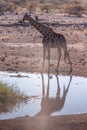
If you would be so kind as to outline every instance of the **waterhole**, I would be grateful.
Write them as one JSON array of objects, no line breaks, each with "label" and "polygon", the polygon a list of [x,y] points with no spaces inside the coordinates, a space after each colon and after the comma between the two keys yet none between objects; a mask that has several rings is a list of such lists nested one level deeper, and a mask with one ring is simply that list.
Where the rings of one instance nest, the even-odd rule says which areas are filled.
[{"label": "waterhole", "polygon": [[26,116],[35,117],[33,116],[47,115],[52,116],[67,115],[78,114],[87,113],[87,78],[85,77],[67,76],[58,75],[43,73],[44,74],[38,73],[25,73],[21,72],[17,73],[1,72],[0,73],[0,82],[4,84],[7,84],[8,86],[17,88],[21,92],[29,97],[26,102],[20,103],[20,105],[17,105],[13,107],[10,111],[0,112],[0,120],[5,119],[9,119]]}]

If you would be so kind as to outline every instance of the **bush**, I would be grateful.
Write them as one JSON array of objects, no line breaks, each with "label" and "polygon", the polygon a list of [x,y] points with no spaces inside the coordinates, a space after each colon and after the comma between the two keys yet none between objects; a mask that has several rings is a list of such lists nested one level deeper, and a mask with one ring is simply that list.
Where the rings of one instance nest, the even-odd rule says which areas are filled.
[{"label": "bush", "polygon": [[79,17],[81,17],[84,11],[85,11],[85,8],[81,3],[75,2],[71,3],[69,3],[65,10],[65,12],[70,13],[68,14],[73,14]]},{"label": "bush", "polygon": [[41,7],[41,11],[44,12],[49,13],[50,9],[50,5],[44,5]]},{"label": "bush", "polygon": [[1,2],[0,5],[0,13],[2,13],[8,11],[13,12],[16,8],[16,6],[12,3],[11,2],[9,3]]}]

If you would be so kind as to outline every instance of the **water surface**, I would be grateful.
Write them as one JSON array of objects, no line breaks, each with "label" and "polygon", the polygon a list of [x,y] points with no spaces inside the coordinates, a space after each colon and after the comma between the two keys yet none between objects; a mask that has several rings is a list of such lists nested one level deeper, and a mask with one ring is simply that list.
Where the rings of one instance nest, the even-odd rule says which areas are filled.
[{"label": "water surface", "polygon": [[21,73],[16,73],[0,72],[0,82],[8,84],[10,86],[14,86],[18,88],[19,90],[25,94],[27,94],[30,98],[27,103],[28,104],[22,104],[18,107],[14,107],[14,108],[11,112],[1,113],[0,115],[0,119],[8,119],[25,116],[30,116],[30,117],[43,115],[56,116],[63,115],[67,115],[78,114],[87,113],[87,78],[83,77],[68,76],[56,75],[58,76],[51,74],[49,75],[45,73],[46,74],[34,73],[25,73],[19,72]]}]

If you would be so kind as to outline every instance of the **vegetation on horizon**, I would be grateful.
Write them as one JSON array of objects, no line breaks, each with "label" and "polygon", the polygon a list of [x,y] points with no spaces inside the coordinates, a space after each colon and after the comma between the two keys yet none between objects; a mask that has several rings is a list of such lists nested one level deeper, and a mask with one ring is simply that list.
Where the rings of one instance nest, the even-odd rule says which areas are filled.
[{"label": "vegetation on horizon", "polygon": [[48,13],[50,12],[61,13],[65,13],[74,14],[80,16],[81,16],[81,14],[85,13],[86,15],[87,11],[87,2],[86,0],[80,1],[82,0],[77,1],[79,0],[56,0],[58,1],[54,0],[55,1],[49,0],[36,0],[38,1],[34,0],[0,0],[0,14],[7,11],[18,13],[23,12],[29,11],[32,12],[44,12]]}]

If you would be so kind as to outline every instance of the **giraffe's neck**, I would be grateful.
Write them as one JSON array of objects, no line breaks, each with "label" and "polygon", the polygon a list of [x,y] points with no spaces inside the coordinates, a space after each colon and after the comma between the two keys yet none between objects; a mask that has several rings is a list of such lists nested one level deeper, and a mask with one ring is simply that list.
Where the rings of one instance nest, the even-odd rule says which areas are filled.
[{"label": "giraffe's neck", "polygon": [[30,21],[31,25],[33,25],[43,36],[48,34],[49,33],[53,32],[52,31],[52,29],[40,23],[39,23],[32,18],[30,16],[28,20]]}]

